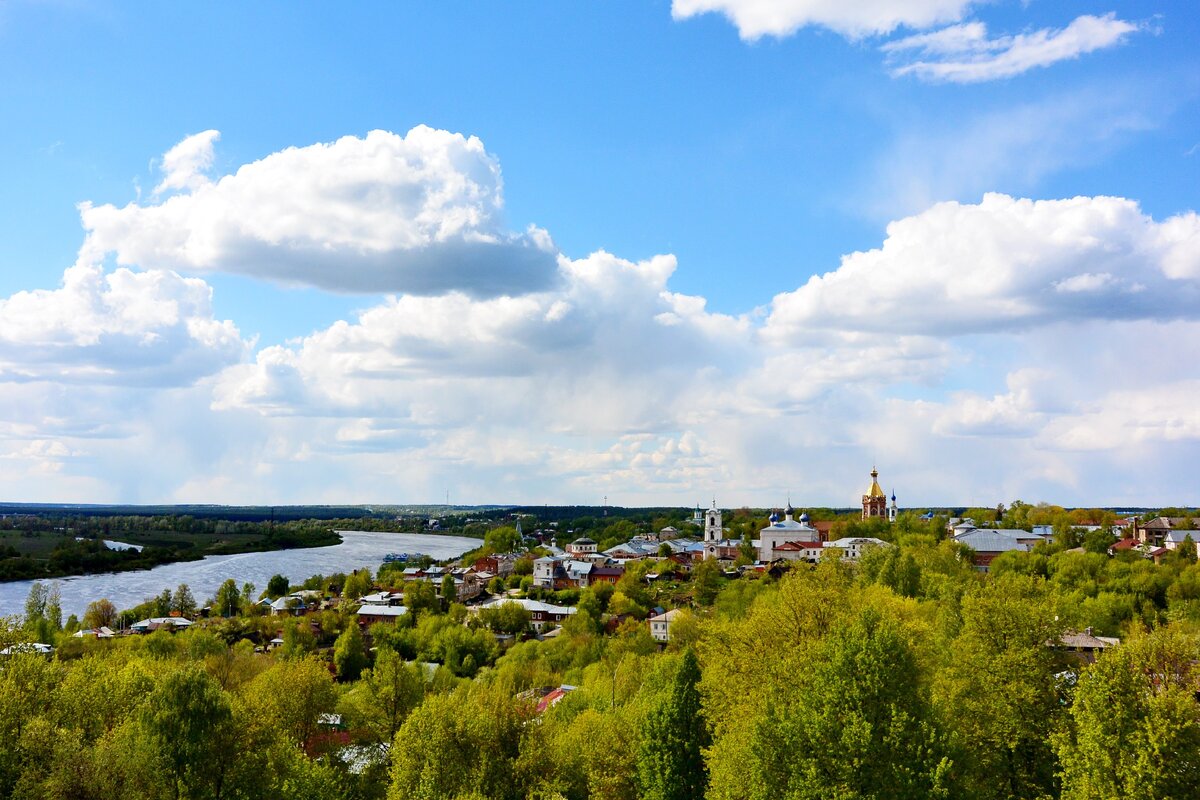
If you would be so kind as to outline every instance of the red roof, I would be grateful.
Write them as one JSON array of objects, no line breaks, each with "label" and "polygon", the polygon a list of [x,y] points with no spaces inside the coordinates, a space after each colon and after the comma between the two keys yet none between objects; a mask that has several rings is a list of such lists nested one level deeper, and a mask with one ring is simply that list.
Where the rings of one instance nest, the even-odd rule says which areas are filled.
[{"label": "red roof", "polygon": [[1111,546],[1111,550],[1127,550],[1136,548],[1141,544],[1139,540],[1135,538],[1127,538],[1119,541]]},{"label": "red roof", "polygon": [[537,713],[542,713],[560,701],[569,691],[560,687],[553,690],[541,698],[537,704],[536,709]]}]

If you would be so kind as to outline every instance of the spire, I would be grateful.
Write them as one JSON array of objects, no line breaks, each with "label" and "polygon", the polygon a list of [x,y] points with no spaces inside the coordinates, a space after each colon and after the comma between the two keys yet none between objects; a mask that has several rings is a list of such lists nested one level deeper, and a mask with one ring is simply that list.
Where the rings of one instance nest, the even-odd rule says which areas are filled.
[{"label": "spire", "polygon": [[886,496],[879,485],[877,478],[878,478],[878,472],[874,465],[870,474],[872,478],[872,483],[868,495],[870,497],[886,498]]}]

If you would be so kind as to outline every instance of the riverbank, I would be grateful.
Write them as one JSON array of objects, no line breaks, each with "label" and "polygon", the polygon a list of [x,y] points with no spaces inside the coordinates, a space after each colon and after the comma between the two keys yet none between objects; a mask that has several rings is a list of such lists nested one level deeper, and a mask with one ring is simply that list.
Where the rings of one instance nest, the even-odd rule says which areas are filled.
[{"label": "riverbank", "polygon": [[[136,530],[107,527],[102,531],[90,531],[77,526],[59,525],[50,530],[0,530],[0,582],[53,579],[73,576],[146,570],[167,564],[200,560],[209,556],[331,546],[341,543],[341,536],[327,525],[251,526],[251,530],[200,531],[161,529]],[[111,534],[136,548],[114,549],[106,545],[103,538],[91,538]]]},{"label": "riverbank", "polygon": [[[130,608],[182,583],[187,583],[196,599],[202,603],[214,594],[224,579],[233,578],[240,584],[251,583],[261,592],[273,574],[282,574],[297,586],[314,574],[348,573],[366,567],[374,573],[389,552],[421,552],[439,561],[458,557],[480,545],[479,539],[443,534],[417,534],[338,530],[341,540],[338,545],[262,552],[207,556],[199,560],[165,564],[148,570],[73,576],[55,580],[64,617],[73,614],[81,617],[88,604],[105,597],[119,608]],[[22,613],[32,581],[0,582],[0,616]]]},{"label": "riverbank", "polygon": [[[332,546],[340,542],[338,530],[372,531],[426,535],[483,535],[487,527],[480,519],[454,520],[454,524],[439,530],[437,518],[406,515],[373,511],[374,516],[359,516],[369,510],[346,507],[167,507],[175,513],[153,513],[158,507],[46,507],[0,503],[0,583],[23,580],[46,580],[71,576],[152,569],[165,564],[194,561],[210,556]],[[136,546],[125,551],[104,546],[109,539]],[[358,512],[355,516],[331,517],[329,511]],[[302,511],[314,514],[303,518],[293,516]]]}]

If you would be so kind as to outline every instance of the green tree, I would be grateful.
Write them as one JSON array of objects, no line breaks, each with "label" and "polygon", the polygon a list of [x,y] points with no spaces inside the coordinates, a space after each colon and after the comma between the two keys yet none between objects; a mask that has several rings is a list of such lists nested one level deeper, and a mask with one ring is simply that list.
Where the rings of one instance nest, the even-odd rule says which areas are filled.
[{"label": "green tree", "polygon": [[289,593],[290,585],[287,577],[280,574],[275,574],[269,580],[266,591],[266,596],[274,600]]},{"label": "green tree", "polygon": [[213,602],[212,613],[227,617],[237,616],[242,606],[241,595],[236,582],[232,577],[224,581],[218,589]]},{"label": "green tree", "polygon": [[221,798],[230,758],[238,751],[234,744],[237,733],[229,700],[212,678],[201,669],[192,667],[168,675],[147,699],[141,718],[143,728],[168,769],[175,788],[175,797],[197,798]]},{"label": "green tree", "polygon": [[24,618],[26,626],[35,625],[37,621],[45,618],[48,590],[45,584],[35,580],[31,585],[25,604],[25,611]]},{"label": "green tree", "polygon": [[971,744],[964,753],[964,766],[972,795],[981,798],[1034,797],[1054,794],[1056,761],[1049,739],[1063,712],[1055,675],[1060,669],[1049,643],[1057,640],[1063,630],[1049,601],[1044,580],[1008,573],[962,598],[962,632],[950,646],[955,657],[937,679],[937,696],[949,725],[958,733],[959,741]]},{"label": "green tree", "polygon": [[644,800],[686,800],[703,797],[707,784],[708,774],[702,751],[708,745],[708,732],[703,717],[698,686],[701,675],[695,652],[689,649],[683,655],[668,692],[651,711],[645,722],[638,759],[638,781]]},{"label": "green tree", "polygon": [[350,606],[358,603],[359,599],[370,592],[372,588],[372,581],[370,571],[363,569],[354,572],[347,577],[342,589],[342,606]]},{"label": "green tree", "polygon": [[496,605],[481,609],[479,615],[480,622],[494,632],[515,635],[521,635],[527,633],[530,627],[531,615],[523,606],[515,602],[503,602]]},{"label": "green tree", "polygon": [[426,682],[419,666],[406,664],[400,656],[391,649],[385,648],[378,651],[374,666],[363,673],[362,679],[356,689],[366,693],[366,702],[362,705],[365,724],[372,730],[380,741],[391,743],[407,715],[422,701]]},{"label": "green tree", "polygon": [[172,609],[173,596],[169,589],[165,589],[153,600],[153,616],[160,617],[164,617],[169,615]]},{"label": "green tree", "polygon": [[447,798],[487,798],[491,800],[517,800],[526,797],[526,787],[533,785],[535,776],[523,770],[522,753],[534,750],[527,742],[538,735],[538,726],[529,724],[533,710],[529,703],[514,698],[510,686],[478,682],[451,694],[431,695],[410,714],[396,735],[392,750],[392,780],[388,795],[389,800],[443,800]]},{"label": "green tree", "polygon": [[105,597],[88,604],[84,614],[83,623],[84,627],[95,629],[104,626],[112,627],[116,622],[117,610],[114,604]]},{"label": "green tree", "polygon": [[294,745],[304,744],[317,732],[319,715],[333,711],[337,696],[337,691],[325,662],[317,657],[310,657],[279,661],[252,680],[244,692],[255,717],[268,720]]},{"label": "green tree", "polygon": [[316,638],[312,631],[311,626],[307,621],[302,621],[295,618],[289,618],[284,624],[281,638],[283,642],[278,651],[281,658],[288,659],[300,658],[312,652],[316,647]]},{"label": "green tree", "polygon": [[1070,725],[1054,739],[1062,764],[1063,800],[1101,800],[1118,797],[1139,800],[1192,797],[1200,777],[1200,711],[1194,698],[1200,655],[1200,638],[1174,630],[1161,629],[1107,651],[1080,676],[1070,711]]},{"label": "green tree", "polygon": [[457,590],[455,581],[452,575],[447,574],[442,579],[440,595],[446,607],[457,600]]},{"label": "green tree", "polygon": [[51,585],[47,593],[45,611],[45,618],[48,624],[50,631],[57,632],[62,629],[62,616],[60,591],[57,583]]},{"label": "green tree", "polygon": [[362,636],[356,624],[349,624],[338,638],[334,647],[333,660],[339,678],[346,681],[358,680],[362,670],[368,665]]},{"label": "green tree", "polygon": [[910,597],[919,596],[921,571],[914,558],[905,548],[895,547],[875,547],[866,549],[861,558],[859,564],[860,572],[865,580],[887,586],[898,594]]},{"label": "green tree", "polygon": [[196,612],[197,604],[188,584],[182,582],[177,588],[172,598],[171,605],[171,610],[177,612],[186,617],[192,617]]},{"label": "green tree", "polygon": [[1183,541],[1178,548],[1181,559],[1191,563],[1196,563],[1198,555],[1195,541],[1190,533],[1185,536]]},{"label": "green tree", "polygon": [[867,798],[904,800],[951,796],[948,785],[951,768],[943,738],[935,728],[930,700],[921,684],[919,668],[912,648],[897,623],[872,607],[859,612],[851,624],[833,630],[819,642],[807,676],[801,678],[789,699],[787,691],[757,724],[752,743],[753,763],[751,785],[756,786],[755,797],[824,798]]},{"label": "green tree", "polygon": [[410,615],[418,616],[426,612],[433,612],[440,609],[440,603],[432,582],[425,580],[415,580],[408,583],[405,587],[405,604]]},{"label": "green tree", "polygon": [[503,526],[490,530],[485,534],[484,545],[491,553],[509,553],[518,552],[524,547],[521,537],[512,526]]},{"label": "green tree", "polygon": [[716,559],[704,559],[692,570],[693,596],[698,604],[707,606],[713,603],[720,589],[721,579],[720,567]]}]

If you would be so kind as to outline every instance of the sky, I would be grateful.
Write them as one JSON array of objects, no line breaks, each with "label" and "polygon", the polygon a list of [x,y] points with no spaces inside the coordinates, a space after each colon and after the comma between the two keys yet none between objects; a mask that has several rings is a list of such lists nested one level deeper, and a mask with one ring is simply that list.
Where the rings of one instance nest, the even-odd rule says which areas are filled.
[{"label": "sky", "polygon": [[1191,1],[653,0],[318,4],[11,1],[0,3],[0,481],[0,500],[40,502],[295,504],[450,503],[857,506],[874,465],[903,508],[1047,501],[1069,506],[1196,505],[1200,438],[1200,20]]}]

